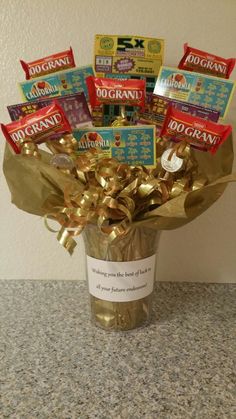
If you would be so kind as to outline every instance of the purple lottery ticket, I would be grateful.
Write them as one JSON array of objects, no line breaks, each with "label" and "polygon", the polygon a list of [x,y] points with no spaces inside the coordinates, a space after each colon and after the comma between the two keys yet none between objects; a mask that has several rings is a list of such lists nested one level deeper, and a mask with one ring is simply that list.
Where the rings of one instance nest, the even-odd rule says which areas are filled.
[{"label": "purple lottery ticket", "polygon": [[218,121],[220,115],[219,111],[212,109],[203,107],[199,105],[192,104],[171,99],[163,96],[153,94],[147,96],[146,107],[144,113],[140,114],[140,120],[149,120],[153,123],[158,125],[162,125],[167,111],[168,106],[170,103],[179,110],[201,118],[216,122]]},{"label": "purple lottery ticket", "polygon": [[36,111],[44,107],[49,105],[56,100],[60,105],[63,109],[70,124],[73,129],[87,127],[92,127],[92,120],[91,116],[85,96],[84,92],[79,92],[79,93],[56,97],[54,98],[40,99],[36,101],[21,103],[22,104],[11,105],[7,107],[10,117],[12,121],[18,120],[18,119]]}]

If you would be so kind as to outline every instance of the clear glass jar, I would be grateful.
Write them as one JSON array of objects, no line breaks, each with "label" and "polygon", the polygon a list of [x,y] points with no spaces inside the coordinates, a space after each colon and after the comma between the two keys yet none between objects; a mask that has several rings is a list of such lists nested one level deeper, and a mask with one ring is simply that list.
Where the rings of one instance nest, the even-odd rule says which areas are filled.
[{"label": "clear glass jar", "polygon": [[106,234],[102,233],[95,225],[88,225],[83,232],[85,247],[87,258],[87,276],[90,295],[92,321],[98,326],[106,330],[119,331],[129,330],[138,327],[146,325],[150,320],[152,305],[153,286],[155,275],[155,264],[156,254],[160,236],[160,231],[141,226],[134,227],[127,232],[127,234],[111,242]]}]

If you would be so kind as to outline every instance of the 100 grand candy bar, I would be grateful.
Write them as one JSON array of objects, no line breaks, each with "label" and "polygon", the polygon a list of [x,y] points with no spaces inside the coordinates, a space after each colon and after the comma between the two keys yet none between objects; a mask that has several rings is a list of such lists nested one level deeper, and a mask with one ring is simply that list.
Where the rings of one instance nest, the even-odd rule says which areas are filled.
[{"label": "100 grand candy bar", "polygon": [[104,104],[111,104],[129,106],[136,106],[140,107],[144,109],[145,101],[145,80],[137,80],[131,79],[127,80],[117,79],[101,78],[90,76],[86,80],[89,96],[90,103],[92,107],[98,106]]},{"label": "100 grand candy bar", "polygon": [[198,49],[192,48],[186,43],[184,46],[184,55],[179,64],[178,67],[180,69],[202,73],[208,74],[214,76],[220,77],[228,79],[230,75],[234,68],[236,60],[232,58],[228,59],[223,58]]},{"label": "100 grand candy bar", "polygon": [[27,63],[21,59],[20,62],[26,74],[26,78],[27,80],[41,76],[59,71],[65,70],[69,68],[75,67],[73,52],[71,46],[70,49],[59,53],[36,60],[32,62]]},{"label": "100 grand candy bar", "polygon": [[175,141],[184,141],[201,150],[210,151],[213,155],[222,143],[226,140],[232,131],[232,127],[228,125],[217,124],[213,122],[202,119],[180,111],[175,108],[171,105],[169,105],[162,129],[159,136]]},{"label": "100 grand candy bar", "polygon": [[31,139],[35,143],[42,143],[47,139],[55,134],[59,134],[71,132],[71,128],[69,123],[61,107],[57,103],[53,102],[52,104],[22,118],[17,121],[12,122],[6,125],[2,124],[1,123],[1,127],[6,139],[13,149],[17,154],[21,153],[21,146],[25,139]]}]

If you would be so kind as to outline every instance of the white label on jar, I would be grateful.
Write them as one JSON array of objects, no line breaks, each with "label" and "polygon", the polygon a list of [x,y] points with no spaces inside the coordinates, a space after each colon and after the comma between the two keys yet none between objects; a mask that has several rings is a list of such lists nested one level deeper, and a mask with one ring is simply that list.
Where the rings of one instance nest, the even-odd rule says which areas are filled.
[{"label": "white label on jar", "polygon": [[110,301],[121,302],[137,300],[148,296],[153,290],[155,270],[155,263],[156,255],[153,255],[147,258],[135,261],[123,262],[115,262],[100,260],[87,256],[87,270],[89,290],[90,294],[100,299]]}]

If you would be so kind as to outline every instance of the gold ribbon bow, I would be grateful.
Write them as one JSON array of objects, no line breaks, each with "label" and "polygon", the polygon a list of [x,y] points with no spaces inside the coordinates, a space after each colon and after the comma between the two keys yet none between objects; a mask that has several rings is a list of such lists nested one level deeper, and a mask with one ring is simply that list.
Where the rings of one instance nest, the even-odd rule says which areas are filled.
[{"label": "gold ribbon bow", "polygon": [[[127,233],[133,221],[155,208],[178,195],[185,190],[195,190],[204,184],[205,180],[193,181],[192,174],[195,167],[194,161],[190,157],[190,146],[183,141],[173,146],[173,153],[186,160],[186,167],[183,173],[171,174],[171,176],[161,176],[162,172],[157,163],[157,168],[151,170],[141,166],[136,167],[121,163],[115,159],[103,157],[103,152],[99,149],[91,149],[78,157],[75,153],[77,143],[73,136],[69,135],[63,139],[49,142],[49,148],[56,153],[67,153],[74,159],[75,167],[71,172],[80,182],[80,188],[76,189],[68,184],[64,191],[64,207],[55,209],[55,213],[45,216],[46,227],[51,231],[56,232],[48,225],[48,218],[53,218],[58,221],[61,227],[57,234],[58,241],[72,254],[76,244],[73,237],[79,235],[88,223],[96,224],[104,234],[108,234],[111,241],[122,235]],[[83,187],[81,192],[81,183]]]}]

